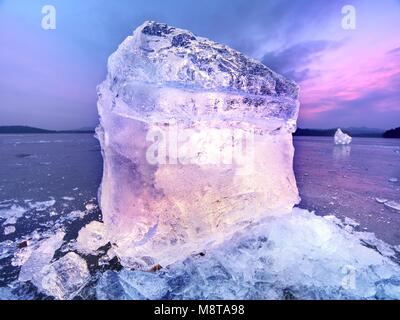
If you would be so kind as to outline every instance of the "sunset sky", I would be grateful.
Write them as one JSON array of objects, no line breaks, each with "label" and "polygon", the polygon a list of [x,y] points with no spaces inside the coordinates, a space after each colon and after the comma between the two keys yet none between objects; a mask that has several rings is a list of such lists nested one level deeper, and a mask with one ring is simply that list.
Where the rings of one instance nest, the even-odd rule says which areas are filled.
[{"label": "sunset sky", "polygon": [[[192,31],[196,34],[228,45],[250,56],[258,59],[274,70],[298,82],[301,87],[301,108],[299,126],[305,128],[322,128],[360,126],[386,129],[400,126],[400,0],[349,0],[345,1],[307,0],[204,0],[200,1],[182,0],[115,0],[0,0],[0,125],[28,125],[52,129],[71,129],[83,127],[94,127],[97,123],[96,96],[96,86],[105,78],[107,58],[128,35],[145,20],[155,20]],[[42,7],[47,4],[56,6],[57,30],[42,30]],[[342,7],[349,4],[356,8],[356,30],[346,30],[342,28]]]}]

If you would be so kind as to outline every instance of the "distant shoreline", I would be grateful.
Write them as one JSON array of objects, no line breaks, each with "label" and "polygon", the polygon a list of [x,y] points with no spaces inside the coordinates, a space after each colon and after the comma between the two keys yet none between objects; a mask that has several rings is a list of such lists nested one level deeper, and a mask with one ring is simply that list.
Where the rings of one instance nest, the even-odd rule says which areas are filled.
[{"label": "distant shoreline", "polygon": [[49,130],[26,126],[0,126],[0,134],[94,134],[95,130],[94,129],[90,129],[86,130],[87,129],[65,130]]},{"label": "distant shoreline", "polygon": [[[95,134],[95,129],[90,129],[60,130],[50,130],[26,126],[0,126],[0,134]],[[388,130],[386,131],[382,129],[360,128],[343,128],[343,132],[347,133],[353,137],[372,138],[400,138],[400,128]],[[296,132],[292,136],[304,136],[327,137],[333,137],[337,129],[308,129],[298,128]]]},{"label": "distant shoreline", "polygon": [[[353,137],[372,138],[383,138],[384,130],[375,129],[361,128],[344,128],[343,131]],[[337,128],[333,129],[306,129],[298,128],[296,132],[292,136],[307,136],[328,137],[332,137],[335,135]]]},{"label": "distant shoreline", "polygon": [[[400,138],[400,128],[393,129],[389,130],[367,128],[361,127],[362,128],[353,127],[351,128],[342,128],[342,131],[348,134],[353,137],[364,138]],[[329,137],[334,137],[337,128],[331,129],[306,129],[298,128],[296,132],[292,136],[308,136]]]}]

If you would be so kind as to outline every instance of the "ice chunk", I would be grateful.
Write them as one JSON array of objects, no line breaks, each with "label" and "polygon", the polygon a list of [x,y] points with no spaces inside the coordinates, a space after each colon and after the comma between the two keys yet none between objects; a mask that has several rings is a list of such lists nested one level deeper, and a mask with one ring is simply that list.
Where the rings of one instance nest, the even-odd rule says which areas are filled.
[{"label": "ice chunk", "polygon": [[4,235],[9,235],[15,232],[16,230],[17,229],[13,226],[6,226],[4,229]]},{"label": "ice chunk", "polygon": [[[292,215],[267,218],[259,224],[249,227],[233,236],[233,238],[201,255],[193,256],[183,261],[175,263],[155,273],[148,273],[143,281],[146,286],[151,285],[158,289],[154,297],[165,299],[284,299],[289,296],[296,299],[400,299],[400,267],[389,258],[372,249],[369,244],[365,244],[365,239],[376,243],[371,234],[348,232],[334,222],[304,210],[295,208]],[[108,286],[113,287],[116,281],[120,282],[124,281],[136,289],[135,283],[144,276],[142,272],[125,270],[109,280]],[[106,291],[107,280],[103,279],[101,291]],[[123,296],[120,286],[116,296]],[[124,288],[126,294],[132,290]],[[386,244],[384,252],[389,251]],[[133,298],[139,299],[132,294]]]},{"label": "ice chunk", "polygon": [[343,133],[341,129],[339,127],[336,132],[334,137],[334,141],[336,145],[347,145],[351,143],[352,139],[348,134]]},{"label": "ice chunk", "polygon": [[6,219],[3,223],[3,225],[6,225],[15,224],[19,218],[23,216],[28,210],[25,208],[14,204],[9,207],[10,208],[1,209],[0,212],[0,219]]},{"label": "ice chunk", "polygon": [[57,299],[63,300],[67,299],[71,299],[86,285],[90,278],[90,274],[85,260],[75,253],[70,252],[50,265],[42,269],[42,288],[47,294],[53,296]]},{"label": "ice chunk", "polygon": [[274,72],[264,65],[228,47],[195,35],[188,31],[153,22],[145,22],[130,35],[109,58],[107,79],[98,87],[100,124],[96,131],[101,144],[104,161],[103,178],[100,191],[100,204],[108,233],[123,266],[147,269],[157,264],[166,266],[191,254],[222,243],[238,230],[267,216],[289,214],[299,199],[292,167],[293,153],[292,134],[295,130],[299,104],[297,85]]},{"label": "ice chunk", "polygon": [[14,242],[10,240],[5,240],[7,241],[0,242],[0,260],[8,257],[11,256],[16,248],[16,246]]},{"label": "ice chunk", "polygon": [[72,221],[85,218],[86,213],[84,211],[78,210],[74,210],[69,213],[60,220],[65,221]]},{"label": "ice chunk", "polygon": [[350,218],[346,217],[345,218],[344,223],[347,225],[349,225],[353,227],[358,227],[360,224],[354,220]]},{"label": "ice chunk", "polygon": [[62,196],[62,199],[68,201],[72,201],[76,199],[73,197],[64,196],[63,198]]},{"label": "ice chunk", "polygon": [[379,204],[383,204],[389,201],[389,200],[382,198],[375,198],[376,202],[381,203]]},{"label": "ice chunk", "polygon": [[96,289],[96,296],[98,300],[136,300],[140,298],[137,294],[133,297],[128,294],[124,289],[121,283],[118,273],[114,271],[108,270],[102,275],[97,284]]},{"label": "ice chunk", "polygon": [[169,288],[165,279],[161,279],[154,273],[141,271],[133,272],[128,271],[130,270],[123,269],[119,274],[119,278],[124,289],[131,297],[136,297],[142,299],[158,300],[164,297],[168,291]]},{"label": "ice chunk", "polygon": [[77,250],[85,254],[89,254],[96,255],[96,250],[108,243],[105,233],[105,228],[103,223],[97,221],[93,221],[80,230],[77,240],[76,246]]},{"label": "ice chunk", "polygon": [[142,300],[146,299],[153,300],[160,299],[166,296],[167,293],[170,288],[166,279],[155,273],[139,271],[131,272],[128,270],[124,269],[120,272],[108,271],[102,275],[96,288],[96,294],[98,299],[103,300]]},{"label": "ice chunk", "polygon": [[8,287],[0,287],[0,300],[17,300],[17,297],[13,294],[12,293],[12,289]]},{"label": "ice chunk", "polygon": [[34,250],[33,246],[29,245],[25,246],[27,247],[20,248],[14,255],[11,264],[13,266],[21,266],[25,264],[31,255],[33,250]]},{"label": "ice chunk", "polygon": [[394,183],[398,182],[399,181],[398,178],[391,178],[390,177],[389,182]]},{"label": "ice chunk", "polygon": [[88,211],[95,211],[93,210],[97,209],[97,205],[93,203],[88,203],[85,205],[85,209]]},{"label": "ice chunk", "polygon": [[60,247],[63,242],[63,239],[65,235],[65,232],[60,230],[55,233],[54,235],[47,239],[41,241],[30,251],[24,250],[30,253],[29,257],[25,257],[26,262],[22,265],[19,276],[19,281],[31,281],[38,289],[42,290],[42,281],[43,275],[41,271],[45,266],[49,264],[53,257],[56,250]]},{"label": "ice chunk", "polygon": [[56,201],[54,198],[49,199],[51,200],[46,201],[34,202],[35,203],[30,202],[29,205],[31,209],[35,209],[37,211],[44,211],[51,207],[55,205]]},{"label": "ice chunk", "polygon": [[388,201],[384,203],[385,206],[391,209],[393,209],[397,211],[400,211],[400,202],[395,201],[391,200],[393,201]]}]

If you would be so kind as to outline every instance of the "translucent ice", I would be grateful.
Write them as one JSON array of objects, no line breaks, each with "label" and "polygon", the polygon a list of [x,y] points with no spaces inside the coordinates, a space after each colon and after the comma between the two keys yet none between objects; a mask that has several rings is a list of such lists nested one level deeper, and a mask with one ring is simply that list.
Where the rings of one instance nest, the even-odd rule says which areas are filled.
[{"label": "translucent ice", "polygon": [[292,165],[293,154],[292,133],[295,129],[299,106],[297,85],[272,71],[262,64],[228,47],[195,35],[188,31],[153,22],[145,22],[130,35],[109,58],[107,79],[98,87],[100,124],[97,130],[104,160],[103,178],[100,193],[100,203],[108,234],[124,266],[146,269],[158,264],[166,266],[191,254],[214,247],[223,242],[239,230],[267,216],[288,214],[299,200]]},{"label": "translucent ice", "polygon": [[155,273],[139,271],[134,272],[124,269],[120,272],[108,271],[101,276],[96,288],[96,295],[99,300],[141,300],[145,299],[152,300],[160,299],[165,297],[170,289],[167,279],[164,278]]},{"label": "translucent ice", "polygon": [[49,264],[53,257],[56,250],[62,245],[65,232],[63,231],[57,231],[54,235],[47,239],[43,240],[38,243],[33,246],[35,246],[32,250],[22,249],[25,254],[23,259],[25,262],[22,266],[20,271],[19,278],[20,281],[30,281],[37,287],[41,290],[42,288],[42,280],[43,276],[42,269]]},{"label": "translucent ice", "polygon": [[347,145],[351,143],[352,139],[348,134],[343,133],[341,129],[339,127],[336,132],[334,137],[334,141],[336,145]]},{"label": "translucent ice", "polygon": [[80,230],[79,233],[76,244],[77,250],[85,254],[89,254],[96,255],[96,250],[108,243],[108,241],[105,237],[105,229],[103,223],[97,221],[93,221]]},{"label": "translucent ice", "polygon": [[70,299],[76,295],[82,287],[86,285],[90,278],[90,274],[85,260],[75,253],[70,252],[58,260],[43,268],[42,272],[41,288],[42,286],[43,291],[49,295],[61,300]]},{"label": "translucent ice", "polygon": [[[222,244],[199,255],[194,255],[184,260],[173,264],[155,273],[146,273],[126,270],[109,274],[100,280],[97,288],[98,298],[117,299],[121,298],[130,299],[252,299],[400,299],[400,267],[392,259],[394,253],[390,246],[376,239],[373,234],[349,231],[341,227],[341,223],[336,219],[320,217],[307,211],[295,208],[293,214],[280,217],[268,217],[259,224],[247,227]],[[377,246],[380,252],[370,249]]]}]

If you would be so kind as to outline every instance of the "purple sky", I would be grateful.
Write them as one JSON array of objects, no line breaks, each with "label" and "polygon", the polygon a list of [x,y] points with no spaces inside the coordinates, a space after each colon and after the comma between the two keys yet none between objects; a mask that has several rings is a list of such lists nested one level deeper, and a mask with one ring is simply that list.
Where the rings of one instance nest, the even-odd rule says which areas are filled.
[{"label": "purple sky", "polygon": [[[91,0],[0,0],[0,125],[22,124],[52,129],[66,129],[95,126],[97,122],[96,99],[96,87],[105,77],[107,57],[115,50],[120,42],[145,20],[155,20],[191,30],[195,33],[226,44],[264,62],[267,66],[297,81],[301,86],[301,109],[299,127],[319,128],[361,126],[388,128],[400,126],[400,0],[367,1],[285,0],[256,0],[246,1],[222,0],[218,1],[156,0],[131,1]],[[54,5],[57,10],[57,29],[45,31],[41,27],[41,9],[44,4]],[[343,30],[341,8],[346,4],[356,7],[356,30]]]}]

